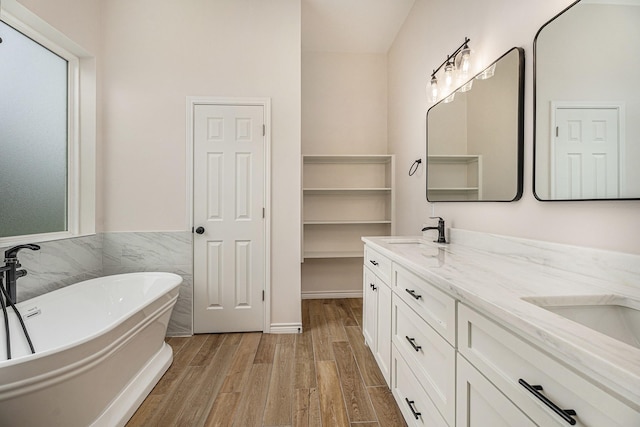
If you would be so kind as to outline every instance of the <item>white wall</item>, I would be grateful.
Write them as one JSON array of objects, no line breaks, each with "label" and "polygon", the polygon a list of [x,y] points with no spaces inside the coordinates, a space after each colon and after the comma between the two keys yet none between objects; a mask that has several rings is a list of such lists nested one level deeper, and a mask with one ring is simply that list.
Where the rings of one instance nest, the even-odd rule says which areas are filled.
[{"label": "white wall", "polygon": [[322,52],[304,52],[302,58],[302,154],[387,154],[387,63],[385,54],[365,54]]},{"label": "white wall", "polygon": [[640,253],[640,201],[610,202],[538,202],[532,194],[533,100],[533,39],[540,26],[573,1],[545,0],[535,2],[500,0],[450,2],[445,0],[417,0],[412,11],[395,41],[388,55],[389,73],[389,138],[390,152],[396,154],[397,174],[397,234],[416,235],[424,223],[430,223],[431,206],[426,202],[424,172],[409,178],[406,172],[415,158],[425,158],[425,114],[430,105],[427,101],[425,90],[431,70],[441,63],[449,52],[456,48],[466,36],[470,37],[476,71],[492,62],[513,46],[525,48],[526,63],[525,80],[525,148],[524,195],[520,201],[511,203],[435,203],[435,213],[445,218],[448,226],[526,238],[600,248],[632,253]]},{"label": "white wall", "polygon": [[98,60],[98,192],[97,205],[98,227],[109,232],[132,231],[176,231],[188,229],[186,158],[186,96],[272,97],[272,323],[294,323],[300,321],[300,268],[299,259],[300,237],[300,95],[301,55],[300,3],[295,0],[246,1],[223,0],[175,2],[108,0],[19,0],[28,8],[96,56]]},{"label": "white wall", "polygon": [[100,39],[100,0],[18,0],[18,2],[24,6],[88,51],[96,55],[99,55]]},{"label": "white wall", "polygon": [[105,231],[164,231],[188,229],[186,158],[186,96],[267,97],[272,98],[272,323],[300,322],[300,270],[299,259],[300,237],[300,40],[300,2],[293,0],[244,0],[193,0],[184,2],[109,0],[102,3],[104,43],[103,68],[104,113],[103,202]]}]

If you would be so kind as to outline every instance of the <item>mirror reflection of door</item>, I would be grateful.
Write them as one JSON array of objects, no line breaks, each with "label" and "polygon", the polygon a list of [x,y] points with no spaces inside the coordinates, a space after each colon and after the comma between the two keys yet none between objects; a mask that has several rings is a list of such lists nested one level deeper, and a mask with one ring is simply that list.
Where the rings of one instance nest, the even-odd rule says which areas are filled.
[{"label": "mirror reflection of door", "polygon": [[551,178],[552,197],[560,199],[586,199],[617,198],[620,194],[621,158],[621,144],[619,128],[620,107],[610,106],[590,106],[554,105],[552,109],[554,122],[552,139],[553,143],[552,153],[553,163]]},{"label": "mirror reflection of door", "polygon": [[[534,132],[534,195],[540,200],[640,199],[640,119],[640,62],[640,55],[630,53],[628,46],[640,46],[640,0],[580,0],[542,26],[534,40]],[[554,159],[553,145],[555,136],[554,113],[551,108],[554,100],[561,100],[582,106],[600,106],[625,105],[619,117],[619,178],[617,195],[609,186],[613,183],[607,181],[607,193],[599,187],[596,193],[587,193],[583,196],[554,193],[554,184],[551,180],[557,165]],[[598,177],[596,183],[604,178]]]}]

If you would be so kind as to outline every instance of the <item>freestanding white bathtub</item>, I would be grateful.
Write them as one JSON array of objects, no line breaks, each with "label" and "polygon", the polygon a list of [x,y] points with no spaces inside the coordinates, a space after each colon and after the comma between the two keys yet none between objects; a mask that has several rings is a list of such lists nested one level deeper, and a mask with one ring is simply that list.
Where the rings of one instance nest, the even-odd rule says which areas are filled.
[{"label": "freestanding white bathtub", "polygon": [[0,426],[23,426],[27,427],[50,426],[118,426],[126,423],[172,362],[172,350],[164,341],[170,315],[177,298],[182,277],[169,273],[132,273],[87,280],[17,304],[30,334],[36,353],[31,353],[13,310],[9,308],[12,345],[12,360],[6,360],[4,320],[0,314]]}]

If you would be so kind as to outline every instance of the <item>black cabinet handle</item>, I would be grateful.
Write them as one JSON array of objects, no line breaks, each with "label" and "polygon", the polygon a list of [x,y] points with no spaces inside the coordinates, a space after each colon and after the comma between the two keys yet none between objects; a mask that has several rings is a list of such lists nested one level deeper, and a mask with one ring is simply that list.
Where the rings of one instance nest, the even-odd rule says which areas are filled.
[{"label": "black cabinet handle", "polygon": [[422,296],[415,293],[415,290],[405,289],[406,292],[410,294],[413,298],[417,299],[417,300],[422,298]]},{"label": "black cabinet handle", "polygon": [[405,398],[405,400],[414,416],[417,421],[421,415],[421,413],[416,411],[413,406],[413,404],[416,402],[412,401],[411,401],[407,398]]},{"label": "black cabinet handle", "polygon": [[411,338],[407,336],[404,337],[407,339],[407,340],[415,350],[417,353],[422,347],[415,344],[415,338]]},{"label": "black cabinet handle", "polygon": [[369,260],[370,263],[375,266],[377,266],[380,264],[377,261],[373,260]]},{"label": "black cabinet handle", "polygon": [[565,421],[571,425],[576,425],[576,420],[571,416],[577,416],[576,411],[571,409],[562,409],[549,399],[541,393],[539,392],[543,390],[543,387],[539,385],[532,385],[528,384],[525,380],[519,379],[519,384],[521,385],[552,410],[557,414]]},{"label": "black cabinet handle", "polygon": [[377,288],[372,282],[370,285],[371,289],[375,291]]}]

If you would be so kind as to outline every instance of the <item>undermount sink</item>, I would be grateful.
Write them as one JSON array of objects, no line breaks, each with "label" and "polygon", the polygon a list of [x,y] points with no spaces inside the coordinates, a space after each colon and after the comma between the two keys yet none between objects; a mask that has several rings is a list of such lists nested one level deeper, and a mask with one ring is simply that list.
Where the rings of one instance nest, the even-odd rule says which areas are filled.
[{"label": "undermount sink", "polygon": [[433,246],[425,243],[425,242],[419,239],[411,238],[404,239],[402,238],[391,238],[387,239],[383,239],[385,243],[395,245],[401,245],[408,248],[410,247],[421,248],[433,248]]},{"label": "undermount sink", "polygon": [[616,295],[591,295],[585,296],[528,297],[523,299],[544,309],[620,341],[640,349],[640,301]]},{"label": "undermount sink", "polygon": [[438,246],[427,243],[423,240],[415,238],[403,238],[399,237],[397,238],[387,238],[383,240],[385,243],[393,245],[400,249],[405,249],[414,253],[421,255],[421,264],[430,267],[440,267],[444,265],[445,261],[445,252],[442,246]]}]

